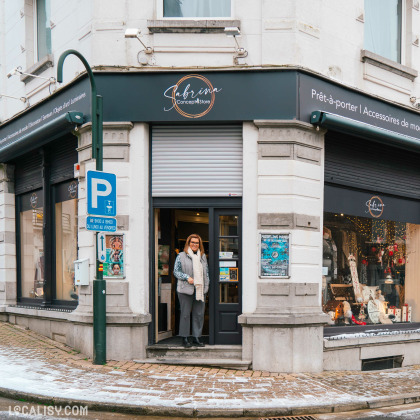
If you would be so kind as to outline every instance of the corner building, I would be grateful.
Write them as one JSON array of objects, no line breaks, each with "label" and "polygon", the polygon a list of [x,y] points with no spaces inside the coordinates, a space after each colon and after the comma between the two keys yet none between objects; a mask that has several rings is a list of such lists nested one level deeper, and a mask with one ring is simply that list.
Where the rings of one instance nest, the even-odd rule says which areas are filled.
[{"label": "corner building", "polygon": [[[96,167],[92,157],[90,84],[81,62],[69,55],[64,64],[64,83],[54,84],[59,56],[69,48],[82,52],[94,71],[98,92],[103,98],[104,171],[117,174],[117,231],[106,235],[107,359],[194,359],[194,353],[178,346],[179,308],[172,265],[190,233],[201,235],[209,262],[211,283],[207,299],[204,334],[207,345],[199,355],[223,366],[280,372],[383,369],[420,363],[420,280],[419,276],[420,172],[417,162],[420,149],[420,103],[418,33],[420,17],[418,1],[352,1],[282,1],[215,0],[206,8],[204,2],[160,0],[127,1],[124,9],[114,2],[92,0],[69,11],[64,1],[0,1],[2,56],[0,95],[0,319],[30,328],[92,356],[93,350],[92,282],[96,272],[96,233],[87,229],[86,173]],[[87,285],[75,284],[75,260],[89,265]],[[126,29],[136,28],[139,39],[125,38]],[[380,13],[385,26],[372,18]],[[25,32],[25,46],[18,36]]]}]

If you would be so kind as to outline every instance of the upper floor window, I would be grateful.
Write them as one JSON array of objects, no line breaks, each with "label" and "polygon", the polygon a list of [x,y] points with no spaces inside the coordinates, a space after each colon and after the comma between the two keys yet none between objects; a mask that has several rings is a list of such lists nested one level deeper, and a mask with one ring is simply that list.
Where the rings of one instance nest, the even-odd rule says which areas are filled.
[{"label": "upper floor window", "polygon": [[231,17],[231,0],[163,0],[163,17],[182,18],[214,18]]},{"label": "upper floor window", "polygon": [[52,49],[51,44],[51,38],[50,15],[50,0],[36,0],[34,3],[35,8],[34,11],[35,34],[36,46],[36,57],[38,61],[47,55],[50,54]]},{"label": "upper floor window", "polygon": [[365,9],[364,48],[367,50],[396,62],[401,62],[401,52],[402,16],[402,0],[365,0],[364,5]]}]

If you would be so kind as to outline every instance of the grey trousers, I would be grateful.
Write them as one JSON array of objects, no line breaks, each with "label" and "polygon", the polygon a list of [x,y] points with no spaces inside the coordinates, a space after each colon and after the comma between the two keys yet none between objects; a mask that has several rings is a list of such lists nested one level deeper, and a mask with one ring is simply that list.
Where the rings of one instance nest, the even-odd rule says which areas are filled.
[{"label": "grey trousers", "polygon": [[[178,293],[178,297],[180,304],[181,313],[180,315],[179,336],[184,337],[190,336],[190,315],[192,312],[192,337],[201,337],[204,322],[205,306],[205,302],[195,300],[195,292],[193,295],[189,295],[181,293]],[[204,294],[204,301],[206,297]]]}]

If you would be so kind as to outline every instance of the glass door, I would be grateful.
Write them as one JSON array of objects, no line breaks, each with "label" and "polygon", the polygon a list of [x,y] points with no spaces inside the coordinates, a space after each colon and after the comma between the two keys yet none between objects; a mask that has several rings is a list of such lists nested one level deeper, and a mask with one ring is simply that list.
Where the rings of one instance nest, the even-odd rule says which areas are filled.
[{"label": "glass door", "polygon": [[241,313],[241,306],[242,288],[241,284],[242,275],[241,252],[241,209],[214,209],[214,227],[213,232],[214,256],[211,260],[213,265],[213,276],[212,276],[214,299],[214,344],[241,344],[241,338],[242,334],[240,325],[238,323],[238,317]]}]

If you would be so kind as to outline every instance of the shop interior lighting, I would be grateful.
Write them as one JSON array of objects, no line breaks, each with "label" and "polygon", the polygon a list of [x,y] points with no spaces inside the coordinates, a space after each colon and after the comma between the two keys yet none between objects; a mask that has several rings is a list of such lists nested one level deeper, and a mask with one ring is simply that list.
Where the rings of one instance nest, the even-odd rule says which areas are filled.
[{"label": "shop interior lighting", "polygon": [[240,28],[236,27],[225,27],[224,32],[228,37],[233,37],[235,41],[236,45],[236,49],[235,50],[236,56],[234,56],[234,60],[235,64],[243,64],[238,61],[238,60],[248,56],[248,54],[247,50],[241,47],[240,46],[236,38],[241,36]]},{"label": "shop interior lighting", "polygon": [[0,100],[3,97],[10,98],[22,101],[24,103],[28,102],[26,97],[20,97],[12,96],[0,93]]},{"label": "shop interior lighting", "polygon": [[125,38],[134,38],[138,39],[141,44],[142,44],[144,48],[144,52],[147,54],[152,54],[153,52],[153,48],[149,47],[148,48],[140,38],[141,32],[139,29],[135,28],[127,28],[125,32]]},{"label": "shop interior lighting", "polygon": [[7,78],[10,78],[15,75],[26,75],[31,77],[36,78],[42,79],[54,84],[56,83],[56,79],[53,77],[48,78],[29,73],[23,72],[21,66],[18,66],[13,69],[7,74]]}]

